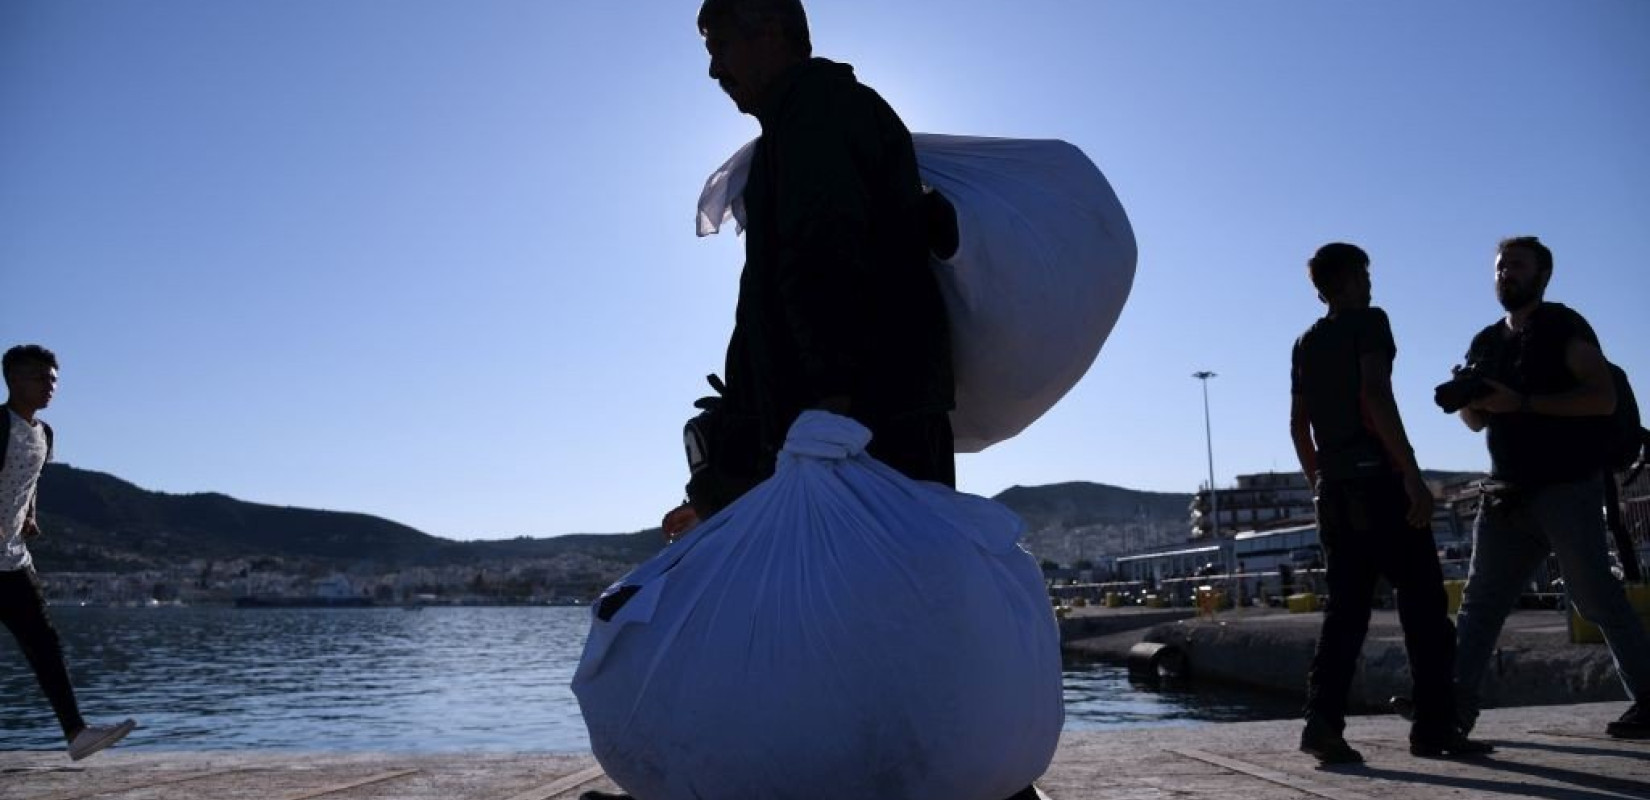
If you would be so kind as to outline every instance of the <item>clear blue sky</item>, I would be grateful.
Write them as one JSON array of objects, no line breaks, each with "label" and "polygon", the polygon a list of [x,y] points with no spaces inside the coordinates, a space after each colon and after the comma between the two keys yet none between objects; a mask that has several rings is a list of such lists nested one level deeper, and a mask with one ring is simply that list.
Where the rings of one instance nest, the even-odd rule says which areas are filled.
[{"label": "clear blue sky", "polygon": [[[741,260],[740,239],[693,237],[693,205],[706,174],[757,131],[708,80],[692,2],[13,0],[0,6],[0,342],[45,342],[63,359],[60,395],[46,416],[59,430],[59,460],[169,492],[220,491],[249,501],[372,512],[454,539],[648,528],[681,496],[680,426],[724,354]],[[1589,316],[1612,357],[1650,394],[1650,48],[1650,3],[1638,0],[1418,2],[1093,2],[1089,0],[816,0],[810,6],[816,54],[850,62],[918,131],[1071,140],[1107,173],[1130,212],[1142,253],[1133,295],[1093,370],[1055,410],[1017,439],[959,461],[962,488],[988,496],[1008,487],[1082,479],[1163,491],[1193,491],[1207,478],[1198,369],[1211,369],[1215,467],[1222,485],[1239,473],[1296,467],[1286,431],[1288,347],[1319,311],[1303,261],[1323,241],[1351,239],[1372,253],[1376,303],[1388,309],[1400,347],[1395,388],[1424,467],[1483,469],[1483,442],[1431,406],[1430,393],[1477,329],[1499,316],[1490,281],[1494,241],[1507,234],[1539,234],[1557,253],[1550,295]]]}]

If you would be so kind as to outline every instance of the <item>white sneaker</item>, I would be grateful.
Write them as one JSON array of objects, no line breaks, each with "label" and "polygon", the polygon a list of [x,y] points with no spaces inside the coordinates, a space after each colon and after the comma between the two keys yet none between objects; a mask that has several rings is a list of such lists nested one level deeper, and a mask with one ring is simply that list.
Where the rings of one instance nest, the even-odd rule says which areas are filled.
[{"label": "white sneaker", "polygon": [[79,761],[115,744],[136,728],[137,724],[134,719],[128,719],[116,725],[90,725],[77,734],[69,744],[68,751],[72,760]]}]

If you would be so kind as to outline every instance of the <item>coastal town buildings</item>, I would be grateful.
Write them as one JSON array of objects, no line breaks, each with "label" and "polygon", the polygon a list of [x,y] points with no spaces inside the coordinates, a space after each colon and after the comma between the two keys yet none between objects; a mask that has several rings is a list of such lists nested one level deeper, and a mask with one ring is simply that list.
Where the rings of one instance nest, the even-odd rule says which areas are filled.
[{"label": "coastal town buildings", "polygon": [[311,605],[328,606],[427,604],[454,605],[511,604],[569,604],[588,601],[628,566],[571,554],[552,559],[537,559],[514,563],[412,567],[383,571],[363,568],[340,570],[315,564],[268,559],[194,560],[172,568],[114,572],[52,572],[41,575],[49,603],[68,606],[243,605]]},{"label": "coastal town buildings", "polygon": [[[1231,537],[1242,531],[1262,530],[1310,522],[1314,519],[1313,494],[1301,472],[1264,472],[1237,476],[1237,486],[1215,489],[1216,498],[1211,498],[1210,486],[1202,486],[1190,505],[1192,541],[1211,540],[1217,537]],[[1211,508],[1218,504],[1218,520],[1213,518]]]}]

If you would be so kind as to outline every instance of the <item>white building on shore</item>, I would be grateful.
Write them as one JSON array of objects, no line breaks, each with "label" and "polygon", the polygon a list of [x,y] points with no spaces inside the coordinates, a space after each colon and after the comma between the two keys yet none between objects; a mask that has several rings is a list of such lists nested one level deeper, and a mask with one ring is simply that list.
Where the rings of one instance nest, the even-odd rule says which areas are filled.
[{"label": "white building on shore", "polygon": [[[1211,500],[1209,487],[1203,486],[1195,496],[1190,507],[1192,541],[1212,540],[1216,534],[1214,522],[1218,522],[1218,532],[1221,537],[1231,537],[1242,531],[1251,531],[1311,523],[1315,521],[1312,491],[1301,472],[1267,472],[1237,476],[1237,487],[1217,488],[1215,499]],[[1218,505],[1219,520],[1210,519],[1212,505]]]}]

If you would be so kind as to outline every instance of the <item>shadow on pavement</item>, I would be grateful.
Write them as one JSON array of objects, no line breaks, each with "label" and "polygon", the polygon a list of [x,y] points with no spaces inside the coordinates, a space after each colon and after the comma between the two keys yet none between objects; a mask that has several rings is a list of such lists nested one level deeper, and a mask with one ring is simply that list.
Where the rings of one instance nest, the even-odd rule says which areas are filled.
[{"label": "shadow on pavement", "polygon": [[1404,770],[1365,766],[1360,769],[1336,769],[1339,773],[1421,785],[1428,785],[1552,800],[1619,800],[1623,797],[1650,797],[1650,783],[1605,777],[1566,769],[1524,764],[1497,759],[1492,756],[1466,762],[1476,767],[1515,773],[1568,785],[1546,786],[1511,780],[1496,780],[1421,773]]},{"label": "shadow on pavement", "polygon": [[[1625,749],[1614,749],[1599,747],[1567,745],[1542,742],[1530,742],[1496,741],[1495,745],[1498,749],[1511,750],[1539,750],[1577,755],[1627,758],[1637,760],[1650,760],[1650,748]],[[1625,743],[1632,743],[1632,740],[1621,740]]]}]

